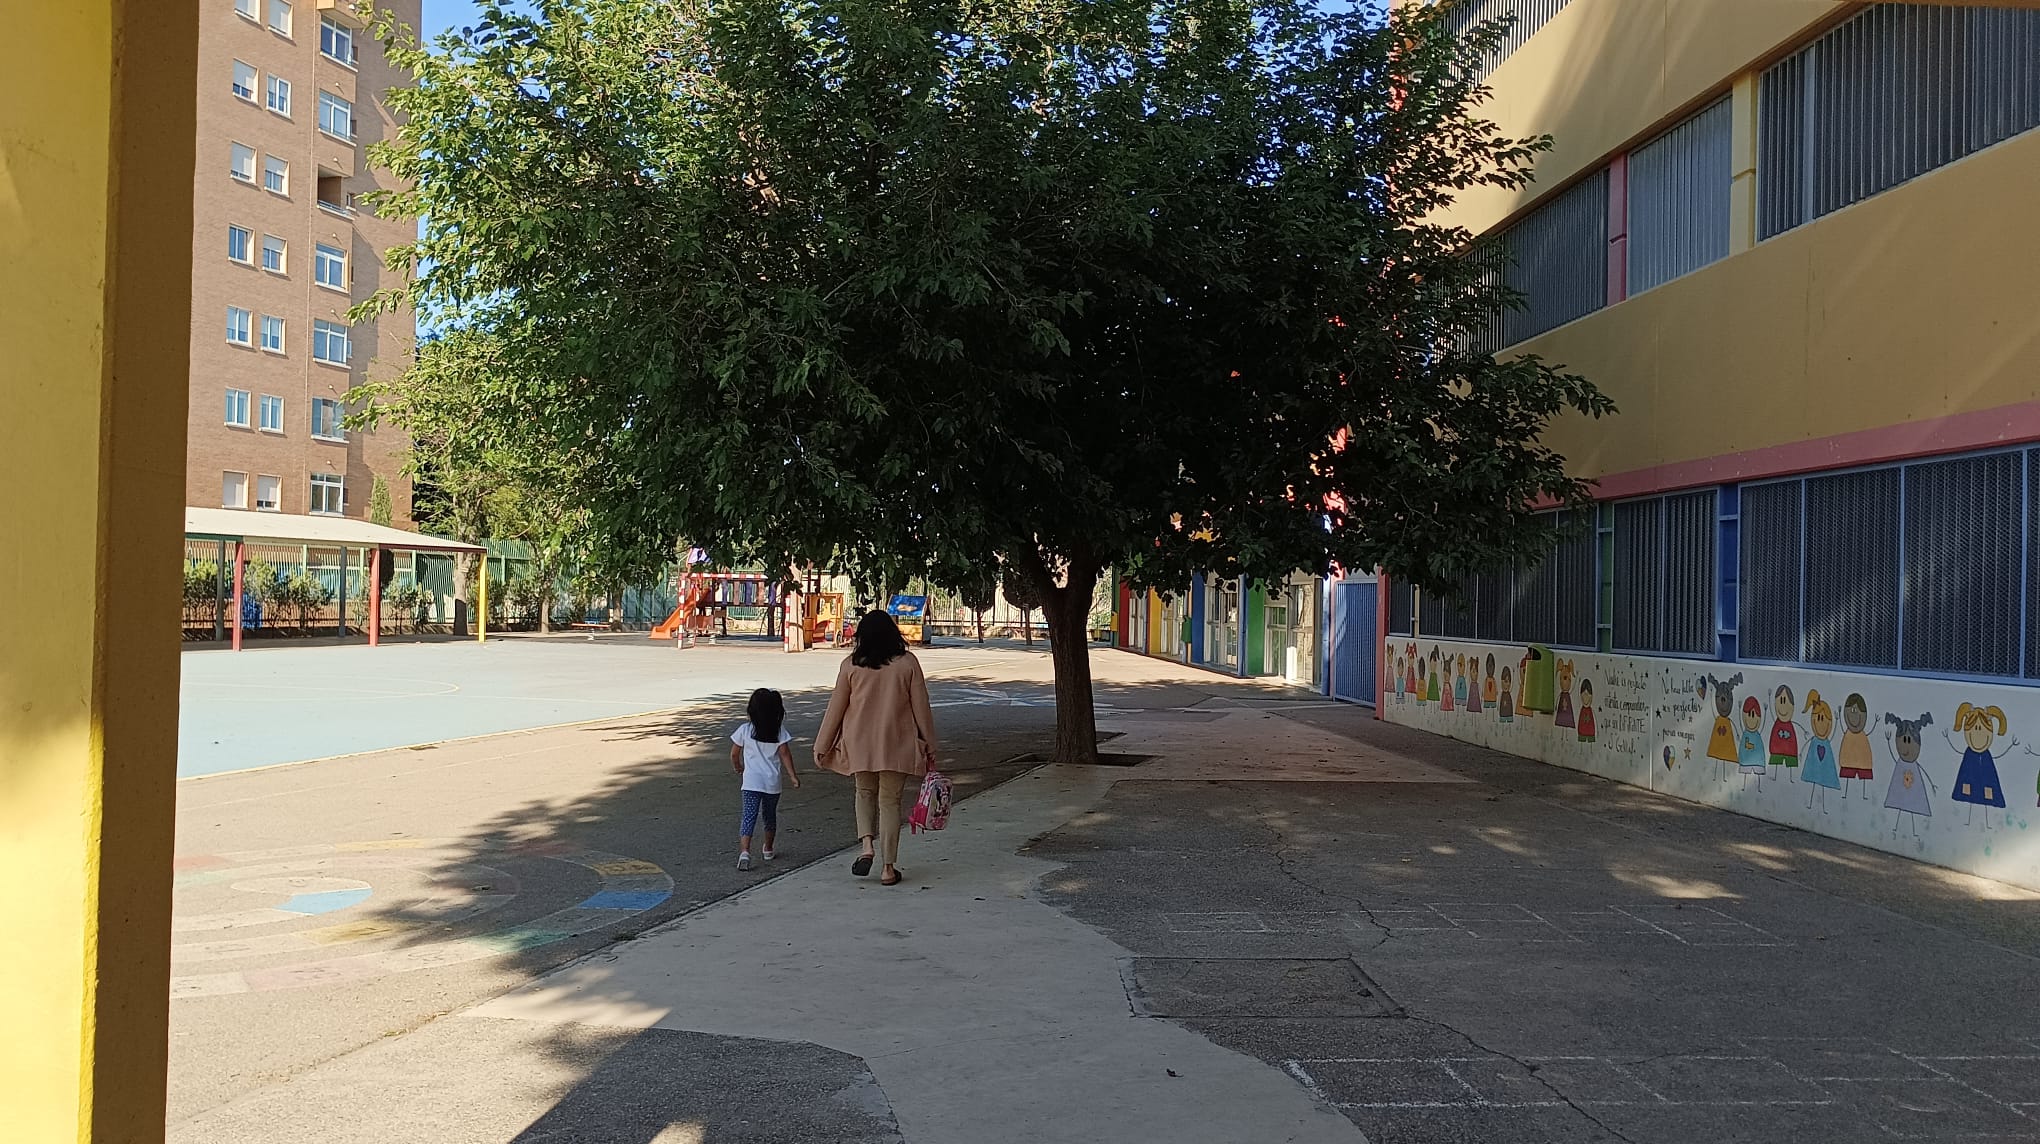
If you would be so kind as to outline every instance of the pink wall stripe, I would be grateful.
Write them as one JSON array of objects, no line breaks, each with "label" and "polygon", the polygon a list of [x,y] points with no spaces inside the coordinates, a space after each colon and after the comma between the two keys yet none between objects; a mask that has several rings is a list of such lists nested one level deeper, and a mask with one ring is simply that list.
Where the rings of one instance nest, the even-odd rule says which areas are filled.
[{"label": "pink wall stripe", "polygon": [[2040,400],[1945,416],[1608,475],[1595,481],[1595,494],[1602,498],[1620,498],[1682,488],[1747,481],[1820,470],[1851,467],[2040,440]]}]

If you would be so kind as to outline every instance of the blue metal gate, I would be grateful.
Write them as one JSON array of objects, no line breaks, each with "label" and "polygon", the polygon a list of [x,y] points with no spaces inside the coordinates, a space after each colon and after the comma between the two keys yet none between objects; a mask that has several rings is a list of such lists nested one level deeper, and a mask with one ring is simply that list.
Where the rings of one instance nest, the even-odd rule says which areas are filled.
[{"label": "blue metal gate", "polygon": [[1368,581],[1334,583],[1331,689],[1333,698],[1373,706],[1376,699],[1378,649],[1380,641],[1377,630],[1377,583]]}]

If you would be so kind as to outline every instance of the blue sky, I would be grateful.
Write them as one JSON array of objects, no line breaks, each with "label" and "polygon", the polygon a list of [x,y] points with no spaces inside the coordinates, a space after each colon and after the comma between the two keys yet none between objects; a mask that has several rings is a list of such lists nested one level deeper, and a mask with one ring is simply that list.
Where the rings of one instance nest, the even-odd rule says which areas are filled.
[{"label": "blue sky", "polygon": [[428,41],[446,29],[472,23],[475,16],[475,6],[472,0],[423,0],[422,11],[422,37]]}]

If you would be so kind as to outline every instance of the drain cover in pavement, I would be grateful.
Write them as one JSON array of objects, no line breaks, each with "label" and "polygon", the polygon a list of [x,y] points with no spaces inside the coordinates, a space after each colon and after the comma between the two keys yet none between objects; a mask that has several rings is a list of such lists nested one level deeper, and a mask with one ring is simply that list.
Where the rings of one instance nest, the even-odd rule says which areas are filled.
[{"label": "drain cover in pavement", "polygon": [[1208,1018],[1357,1018],[1395,1016],[1400,1010],[1350,959],[1141,958],[1125,961],[1122,975],[1132,1009],[1137,1016],[1189,1019]]}]

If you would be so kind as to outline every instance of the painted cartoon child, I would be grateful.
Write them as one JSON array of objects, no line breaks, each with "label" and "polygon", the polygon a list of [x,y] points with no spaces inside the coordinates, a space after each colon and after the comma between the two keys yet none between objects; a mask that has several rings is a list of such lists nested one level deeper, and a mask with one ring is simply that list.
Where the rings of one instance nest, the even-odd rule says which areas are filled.
[{"label": "painted cartoon child", "polygon": [[[2006,803],[1996,762],[1997,756],[1989,750],[1997,736],[2008,734],[2008,721],[2002,709],[1996,706],[1979,708],[1965,702],[1958,709],[1953,730],[1963,736],[1963,747],[1958,747],[1946,729],[1943,733],[1951,748],[1962,749],[1962,759],[1949,798],[1971,804],[1969,823],[1973,824],[1976,805],[1985,807],[1984,827],[1990,829],[1988,807],[2005,808]],[[2008,746],[2018,746],[2019,740],[2014,736],[2008,740]]]},{"label": "painted cartoon child", "polygon": [[1769,765],[1786,767],[1796,773],[1799,763],[1799,748],[1797,727],[1793,720],[1797,710],[1795,697],[1789,685],[1780,685],[1774,693],[1774,719],[1769,736]]},{"label": "painted cartoon child", "polygon": [[1421,703],[1423,698],[1419,688],[1418,680],[1421,661],[1416,643],[1412,643],[1406,646],[1405,660],[1407,665],[1408,683],[1410,691],[1415,694],[1417,701]]},{"label": "painted cartoon child", "polygon": [[1440,650],[1434,646],[1429,659],[1426,688],[1426,692],[1429,702],[1437,704],[1440,700],[1441,691],[1440,668]]},{"label": "painted cartoon child", "polygon": [[1481,681],[1481,658],[1477,653],[1467,658],[1465,669],[1467,693],[1465,710],[1476,715],[1492,705],[1492,698],[1484,699]]},{"label": "painted cartoon child", "polygon": [[1440,709],[1447,712],[1456,711],[1455,674],[1455,657],[1446,654],[1442,660],[1445,677],[1440,685],[1441,698]]},{"label": "painted cartoon child", "polygon": [[1512,690],[1512,673],[1510,667],[1504,666],[1500,672],[1499,718],[1501,723],[1512,723],[1515,711]]},{"label": "painted cartoon child", "polygon": [[1734,688],[1743,683],[1743,675],[1737,673],[1724,680],[1707,676],[1713,692],[1713,700],[1716,713],[1708,747],[1708,757],[1718,762],[1717,775],[1722,781],[1727,782],[1727,765],[1739,762],[1737,737],[1730,718],[1734,703]]},{"label": "painted cartoon child", "polygon": [[1497,663],[1493,653],[1488,653],[1485,662],[1485,681],[1483,689],[1483,697],[1486,706],[1491,708],[1496,706],[1498,701],[1498,691],[1496,671]]},{"label": "painted cartoon child", "polygon": [[1810,689],[1806,699],[1806,710],[1809,717],[1811,733],[1805,745],[1803,761],[1802,778],[1809,786],[1808,809],[1813,807],[1817,795],[1822,813],[1827,813],[1824,794],[1828,790],[1840,790],[1842,785],[1837,756],[1832,740],[1835,723],[1832,707],[1816,689]]},{"label": "painted cartoon child", "polygon": [[1556,661],[1555,666],[1557,693],[1553,723],[1555,727],[1573,728],[1575,724],[1571,690],[1574,668],[1573,661],[1561,659]]},{"label": "painted cartoon child", "polygon": [[1931,779],[1918,761],[1922,742],[1922,728],[1933,723],[1931,713],[1923,713],[1915,720],[1906,720],[1888,712],[1883,720],[1896,728],[1895,737],[1891,731],[1886,733],[1887,749],[1893,754],[1894,770],[1888,787],[1885,806],[1901,813],[1893,822],[1893,838],[1897,837],[1901,823],[1910,821],[1915,838],[1919,835],[1918,819],[1931,816],[1929,791],[1932,787]]},{"label": "painted cartoon child", "polygon": [[1477,691],[1474,692],[1475,700],[1473,707],[1469,707],[1469,678],[1467,656],[1459,655],[1455,657],[1453,680],[1456,701],[1461,708],[1470,710],[1477,706]]},{"label": "painted cartoon child", "polygon": [[1843,710],[1845,728],[1839,748],[1840,778],[1845,781],[1855,779],[1865,798],[1869,797],[1868,785],[1874,776],[1874,754],[1866,730],[1868,723],[1867,700],[1859,693],[1852,693],[1846,697]]},{"label": "painted cartoon child", "polygon": [[1768,773],[1768,761],[1765,738],[1761,729],[1762,707],[1756,696],[1745,697],[1741,709],[1742,728],[1737,737],[1737,763],[1746,788],[1752,776],[1756,778],[1760,790],[1764,778]]},{"label": "painted cartoon child", "polygon": [[1578,741],[1590,743],[1594,742],[1596,732],[1593,705],[1593,689],[1590,679],[1581,679],[1579,685],[1580,696],[1577,729]]},{"label": "painted cartoon child", "polygon": [[1405,702],[1406,692],[1406,685],[1404,671],[1405,663],[1399,655],[1391,657],[1392,671],[1395,680],[1394,691],[1395,701],[1399,706]]}]

